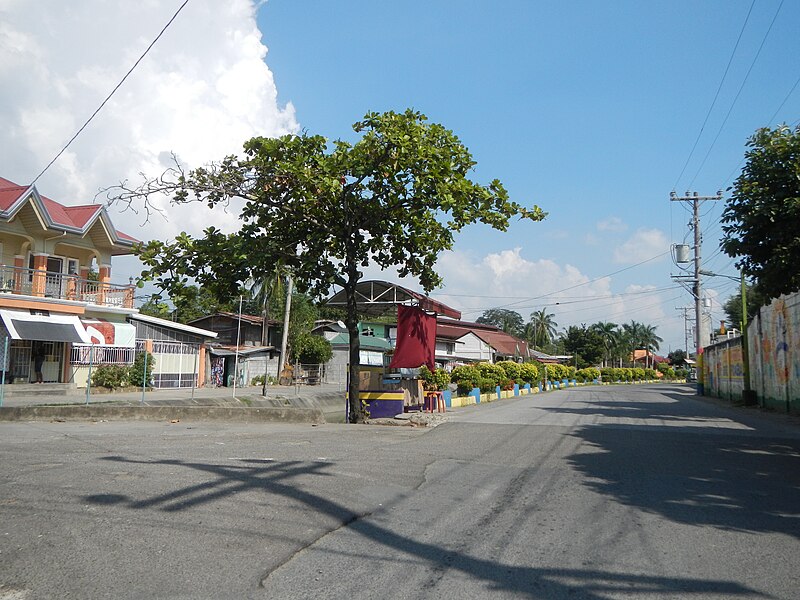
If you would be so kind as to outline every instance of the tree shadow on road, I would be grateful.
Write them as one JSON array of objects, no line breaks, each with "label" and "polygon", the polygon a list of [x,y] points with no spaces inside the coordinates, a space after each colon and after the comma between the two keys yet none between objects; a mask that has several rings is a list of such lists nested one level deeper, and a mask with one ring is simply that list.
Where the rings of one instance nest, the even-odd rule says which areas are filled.
[{"label": "tree shadow on road", "polygon": [[97,494],[84,497],[86,501],[99,505],[115,505],[137,510],[185,511],[243,491],[253,491],[289,498],[312,510],[330,517],[338,523],[332,530],[345,526],[365,539],[379,544],[396,553],[398,560],[409,559],[433,571],[431,586],[447,571],[459,571],[485,582],[489,591],[513,592],[521,597],[548,599],[565,597],[600,600],[613,593],[636,594],[653,594],[665,597],[683,597],[709,595],[731,597],[768,597],[736,582],[714,580],[622,574],[592,569],[566,569],[523,567],[475,556],[440,545],[416,540],[378,524],[366,514],[356,512],[328,497],[307,491],[308,484],[292,480],[301,476],[331,476],[324,471],[334,463],[291,461],[287,462],[241,459],[241,465],[228,465],[172,460],[141,461],[110,455],[102,460],[145,465],[170,465],[208,474],[209,480],[145,498],[133,498],[120,494]]},{"label": "tree shadow on road", "polygon": [[590,444],[568,459],[571,465],[585,477],[586,486],[631,506],[666,517],[676,522],[745,532],[782,533],[800,539],[800,440],[777,437],[774,431],[761,430],[759,423],[731,409],[693,401],[693,394],[681,389],[658,395],[650,394],[641,401],[593,399],[586,406],[542,407],[548,412],[595,416],[599,422],[577,428],[571,434]]}]

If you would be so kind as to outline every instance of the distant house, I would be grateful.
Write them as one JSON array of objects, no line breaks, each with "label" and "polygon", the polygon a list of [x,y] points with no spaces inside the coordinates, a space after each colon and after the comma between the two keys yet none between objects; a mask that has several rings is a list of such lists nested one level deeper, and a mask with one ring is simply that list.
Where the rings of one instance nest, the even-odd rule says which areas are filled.
[{"label": "distant house", "polygon": [[532,359],[547,363],[566,362],[571,356],[551,356],[535,350],[525,341],[490,325],[455,320],[439,317],[437,321],[437,343],[436,362],[447,368],[460,364],[475,362],[496,362],[506,360],[521,362]]},{"label": "distant house", "polygon": [[102,365],[131,365],[137,353],[149,350],[156,360],[153,372],[155,387],[187,387],[201,384],[205,343],[215,337],[211,332],[141,315],[134,306],[135,287],[131,281],[120,284],[111,283],[111,263],[114,256],[131,254],[136,239],[116,229],[106,209],[98,204],[67,206],[42,195],[35,186],[21,186],[0,177],[0,356],[4,351],[6,337],[9,344],[6,360],[0,359],[0,365],[4,364],[8,383],[26,383],[35,380],[33,353],[43,353],[42,380],[47,383],[81,387],[86,386],[90,370]]},{"label": "distant house", "polygon": [[660,363],[669,362],[668,358],[655,354],[647,350],[641,349],[637,349],[633,351],[632,360],[635,366],[645,368],[655,368],[655,365]]},{"label": "distant house", "polygon": [[[116,229],[104,207],[98,204],[66,206],[42,195],[35,186],[19,185],[0,177],[0,353],[0,364],[15,383],[27,383],[35,380],[33,354],[43,355],[42,376],[44,382],[85,385],[85,378],[75,377],[76,363],[89,346],[103,347],[109,357],[124,364],[132,362],[135,345],[134,327],[127,323],[127,316],[135,313],[133,283],[113,284],[111,277],[111,261],[114,256],[130,254],[136,239]],[[9,341],[8,352],[4,352],[6,337]]]},{"label": "distant house", "polygon": [[[396,342],[396,324],[379,322],[364,321],[359,323],[360,361],[360,366],[381,368],[388,365]],[[349,344],[350,338],[346,328],[343,323],[335,321],[320,321],[315,325],[313,333],[320,335],[330,342],[333,353],[333,357],[327,364],[325,368],[327,382],[346,381],[349,358]]]},{"label": "distant house", "polygon": [[265,330],[263,317],[229,312],[218,312],[191,321],[187,323],[193,327],[205,329],[216,333],[217,337],[208,347],[210,363],[207,379],[208,383],[215,386],[233,386],[235,376],[237,386],[251,385],[253,378],[265,375],[277,379],[281,365],[280,354],[282,322],[268,319]]}]

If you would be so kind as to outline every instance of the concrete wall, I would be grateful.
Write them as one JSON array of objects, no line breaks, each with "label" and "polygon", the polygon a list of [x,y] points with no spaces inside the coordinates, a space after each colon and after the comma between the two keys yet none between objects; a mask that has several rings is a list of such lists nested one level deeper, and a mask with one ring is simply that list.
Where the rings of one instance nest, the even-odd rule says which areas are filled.
[{"label": "concrete wall", "polygon": [[800,291],[796,293],[776,299],[767,307],[762,307],[758,315],[750,324],[748,330],[748,338],[750,345],[751,385],[756,391],[764,406],[782,411],[800,413]]},{"label": "concrete wall", "polygon": [[741,337],[725,340],[704,349],[703,359],[705,394],[731,400],[737,400],[741,398],[744,385],[744,370]]},{"label": "concrete wall", "polygon": [[[800,413],[800,292],[774,299],[770,305],[761,308],[758,314],[748,326],[750,381],[751,388],[756,392],[760,404],[764,407],[785,412]],[[739,400],[743,387],[743,371],[741,338],[734,338],[705,348],[703,362],[705,394],[728,399]]]}]

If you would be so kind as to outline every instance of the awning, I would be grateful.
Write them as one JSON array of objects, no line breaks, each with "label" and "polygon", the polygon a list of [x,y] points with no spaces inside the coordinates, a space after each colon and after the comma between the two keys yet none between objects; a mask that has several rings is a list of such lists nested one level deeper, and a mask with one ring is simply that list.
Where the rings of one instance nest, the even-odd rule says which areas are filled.
[{"label": "awning", "polygon": [[91,339],[82,325],[78,317],[74,315],[54,314],[45,315],[33,314],[24,311],[8,310],[0,310],[0,316],[10,338],[20,340],[63,342],[91,344]]}]

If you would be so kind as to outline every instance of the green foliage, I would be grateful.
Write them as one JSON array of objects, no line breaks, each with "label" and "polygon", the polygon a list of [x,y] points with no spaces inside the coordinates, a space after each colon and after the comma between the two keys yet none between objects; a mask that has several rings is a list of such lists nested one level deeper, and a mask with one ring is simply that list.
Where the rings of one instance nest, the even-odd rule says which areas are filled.
[{"label": "green foliage", "polygon": [[477,386],[480,390],[481,393],[487,393],[494,392],[499,384],[499,382],[494,379],[490,377],[479,377],[477,384]]},{"label": "green foliage", "polygon": [[[186,173],[178,167],[136,189],[121,187],[108,193],[121,202],[134,202],[168,193],[176,203],[200,202],[211,207],[225,208],[233,197],[243,199],[240,230],[228,235],[211,226],[197,239],[183,233],[171,242],[154,241],[137,247],[136,252],[146,267],[142,277],[169,291],[186,285],[192,279],[218,297],[234,297],[245,280],[264,278],[280,261],[292,272],[299,290],[317,298],[325,297],[333,284],[341,286],[349,303],[345,322],[350,333],[351,357],[359,351],[355,305],[356,285],[363,276],[361,269],[371,264],[384,269],[398,267],[399,277],[413,276],[427,293],[442,283],[434,267],[439,254],[452,248],[455,234],[470,224],[483,223],[504,232],[514,216],[539,222],[546,214],[537,206],[528,208],[511,201],[499,180],[481,186],[468,178],[476,165],[469,151],[455,135],[441,125],[428,123],[424,115],[409,109],[404,112],[369,113],[352,127],[360,137],[353,143],[304,133],[276,138],[255,137],[245,143],[243,157],[228,156],[219,163]],[[356,386],[350,387],[351,420],[364,420]],[[351,376],[358,376],[357,362],[351,365]]]},{"label": "green foliage", "polygon": [[133,365],[130,367],[129,378],[130,384],[141,388],[145,377],[145,355],[146,357],[146,373],[147,379],[145,387],[152,387],[153,383],[152,373],[155,367],[155,361],[152,354],[148,352],[141,352],[136,354]]},{"label": "green foliage", "polygon": [[164,319],[170,319],[172,310],[168,304],[162,301],[159,295],[153,295],[139,308],[139,312],[142,314]]},{"label": "green foliage", "polygon": [[450,380],[457,385],[457,392],[462,395],[467,393],[474,388],[479,386],[479,382],[481,375],[477,367],[470,365],[462,365],[454,368],[450,374]]},{"label": "green foliage", "polygon": [[331,345],[329,341],[321,336],[308,333],[303,333],[295,338],[292,348],[293,352],[293,358],[300,361],[303,364],[324,364],[331,360],[333,353]]},{"label": "green foliage", "polygon": [[688,376],[688,370],[687,370],[683,368],[677,368],[679,369],[675,369],[675,379],[681,380],[685,380]]},{"label": "green foliage", "polygon": [[765,298],[771,298],[800,289],[800,228],[787,224],[800,223],[800,125],[793,128],[783,125],[773,130],[766,128],[759,129],[747,142],[746,163],[735,183],[721,219],[723,234],[721,246],[727,255],[738,260],[736,266],[749,277],[754,279]]},{"label": "green foliage", "polygon": [[563,337],[564,347],[567,352],[576,356],[578,365],[582,368],[599,364],[602,360],[605,354],[605,345],[603,337],[594,329],[585,325],[578,326],[570,326]]},{"label": "green foliage", "polygon": [[170,290],[170,298],[175,308],[175,316],[178,322],[185,323],[219,311],[238,311],[238,301],[233,300],[234,295],[221,299],[213,293],[212,289],[195,285],[182,285]]},{"label": "green foliage", "polygon": [[521,364],[511,361],[501,361],[496,363],[503,371],[506,379],[516,382],[521,381]]},{"label": "green foliage", "polygon": [[500,385],[502,380],[506,379],[506,374],[502,367],[497,364],[484,362],[478,363],[477,367],[482,378],[490,380],[494,382],[494,386]]},{"label": "green foliage", "polygon": [[518,336],[523,335],[525,325],[522,316],[518,313],[512,310],[506,309],[491,309],[484,312],[476,321],[478,323],[492,325],[511,335]]},{"label": "green foliage", "polygon": [[251,385],[254,386],[263,386],[265,381],[265,376],[263,375],[258,375],[254,377],[253,377],[251,381]]},{"label": "green foliage", "polygon": [[525,331],[525,337],[535,346],[539,348],[545,348],[554,338],[556,334],[557,323],[554,320],[555,315],[547,312],[545,308],[531,313],[530,318],[531,319]]},{"label": "green foliage", "polygon": [[425,365],[421,365],[419,372],[419,376],[423,380],[425,389],[439,391],[446,389],[451,380],[451,374],[443,369],[437,369],[433,372]]},{"label": "green foliage", "polygon": [[539,370],[536,364],[528,362],[530,363],[523,363],[519,365],[520,371],[520,379],[525,383],[532,384],[539,381]]},{"label": "green foliage", "polygon": [[669,353],[667,357],[670,365],[682,364],[686,357],[686,353],[683,349],[679,349]]},{"label": "green foliage", "polygon": [[99,365],[92,373],[91,382],[93,386],[109,388],[113,390],[128,385],[130,372],[129,367],[122,365]]},{"label": "green foliage", "polygon": [[593,367],[581,369],[576,372],[575,377],[578,382],[591,382],[595,380],[600,378],[600,369]]},{"label": "green foliage", "polygon": [[[724,303],[723,308],[728,318],[728,326],[734,328],[741,329],[742,304],[741,289],[736,294],[732,296]],[[745,285],[745,299],[747,304],[748,322],[758,313],[760,307],[768,303],[768,302],[755,286],[751,286]]]},{"label": "green foliage", "polygon": [[676,379],[675,370],[667,363],[659,363],[657,366],[657,370],[663,375],[664,379],[671,380]]}]

